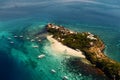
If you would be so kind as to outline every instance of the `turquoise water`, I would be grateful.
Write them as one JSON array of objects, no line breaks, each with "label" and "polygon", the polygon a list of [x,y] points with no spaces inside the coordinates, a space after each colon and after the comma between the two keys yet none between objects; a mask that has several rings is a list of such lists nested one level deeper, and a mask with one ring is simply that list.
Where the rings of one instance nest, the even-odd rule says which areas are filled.
[{"label": "turquoise water", "polygon": [[[119,55],[120,49],[120,36],[119,38],[120,32],[120,14],[119,16],[120,10],[119,1],[110,0],[112,1],[104,0],[100,0],[102,1],[96,0],[73,0],[65,0],[67,1],[61,0],[62,1],[56,0],[51,0],[53,1],[46,0],[42,1],[34,0],[30,0],[29,2],[26,0],[6,0],[2,1],[2,0],[0,2],[0,80],[62,80],[63,75],[64,76],[68,76],[69,80],[105,80],[105,77],[103,75],[97,74],[93,72],[91,74],[90,72],[86,70],[85,66],[81,66],[79,72],[76,72],[74,69],[70,70],[66,63],[66,57],[62,55],[59,55],[52,51],[50,46],[50,42],[42,36],[40,39],[43,41],[39,42],[37,41],[33,42],[30,42],[32,41],[26,39],[28,35],[31,39],[35,39],[35,34],[41,32],[40,35],[43,35],[43,32],[46,24],[50,22],[65,26],[65,27],[75,31],[82,32],[88,31],[93,33],[99,35],[106,45],[105,54],[115,60],[119,62],[120,62],[120,53]],[[41,59],[36,58],[41,54],[46,54],[45,58]],[[18,36],[22,35],[25,37],[21,38],[14,38],[14,34]],[[55,69],[57,73],[51,73],[50,69]],[[39,48],[35,48],[31,47],[38,44]],[[9,43],[14,40],[14,44]],[[11,40],[7,40],[10,36]]]}]

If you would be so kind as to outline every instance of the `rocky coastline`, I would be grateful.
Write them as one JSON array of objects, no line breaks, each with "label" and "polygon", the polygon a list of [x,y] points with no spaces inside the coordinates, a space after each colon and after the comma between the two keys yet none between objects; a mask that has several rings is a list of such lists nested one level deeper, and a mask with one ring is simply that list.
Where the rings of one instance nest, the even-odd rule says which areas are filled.
[{"label": "rocky coastline", "polygon": [[86,57],[91,63],[104,72],[104,74],[110,78],[110,79],[115,80],[120,80],[120,63],[113,60],[106,56],[103,51],[104,51],[105,47],[104,43],[103,42],[98,36],[93,34],[89,32],[85,32],[79,33],[81,32],[75,32],[65,28],[62,26],[58,26],[53,24],[50,24],[46,25],[46,28],[49,34],[53,35],[53,38],[62,43],[62,44],[67,46],[77,51],[79,51],[79,50],[83,52]]}]

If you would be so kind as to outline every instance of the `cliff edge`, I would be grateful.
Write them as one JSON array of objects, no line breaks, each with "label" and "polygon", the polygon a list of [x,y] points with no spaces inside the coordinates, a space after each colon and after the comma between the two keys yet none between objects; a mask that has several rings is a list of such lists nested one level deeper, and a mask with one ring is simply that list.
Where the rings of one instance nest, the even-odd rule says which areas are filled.
[{"label": "cliff edge", "polygon": [[104,43],[103,42],[98,36],[93,34],[89,32],[85,32],[79,33],[81,32],[75,32],[67,29],[62,26],[58,26],[53,24],[49,24],[45,26],[47,27],[46,28],[48,32],[52,35],[53,35],[53,38],[57,40],[63,44],[69,47],[78,51],[81,50],[89,61],[94,65],[103,71],[106,75],[107,76],[112,79],[116,80],[120,80],[120,63],[113,60],[106,56],[103,51],[104,51],[105,47]]}]

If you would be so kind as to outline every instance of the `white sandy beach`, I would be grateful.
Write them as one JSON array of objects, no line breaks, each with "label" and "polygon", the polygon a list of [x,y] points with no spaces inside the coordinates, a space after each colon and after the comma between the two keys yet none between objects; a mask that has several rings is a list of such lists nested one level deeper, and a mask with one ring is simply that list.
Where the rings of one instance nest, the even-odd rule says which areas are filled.
[{"label": "white sandy beach", "polygon": [[49,35],[48,37],[47,35],[47,39],[51,42],[51,46],[52,50],[57,52],[58,53],[62,53],[60,54],[66,55],[78,57],[85,58],[85,56],[83,55],[81,51],[77,51],[66,46],[62,44],[53,38],[51,38],[53,37]]}]

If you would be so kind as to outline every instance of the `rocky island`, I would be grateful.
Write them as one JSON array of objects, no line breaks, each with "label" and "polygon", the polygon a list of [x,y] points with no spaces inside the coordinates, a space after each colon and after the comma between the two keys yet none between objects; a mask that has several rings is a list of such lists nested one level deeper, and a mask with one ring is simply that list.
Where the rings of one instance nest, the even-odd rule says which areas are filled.
[{"label": "rocky island", "polygon": [[82,51],[86,58],[94,65],[98,68],[102,70],[106,76],[108,76],[110,79],[115,80],[120,80],[120,63],[113,60],[105,55],[104,52],[105,46],[103,42],[97,35],[93,35],[93,34],[89,32],[85,32],[79,33],[81,32],[75,32],[67,29],[62,26],[58,26],[53,24],[49,24],[45,26],[47,27],[46,28],[49,33],[49,34],[53,35],[52,37],[64,45],[77,51]]}]

